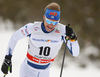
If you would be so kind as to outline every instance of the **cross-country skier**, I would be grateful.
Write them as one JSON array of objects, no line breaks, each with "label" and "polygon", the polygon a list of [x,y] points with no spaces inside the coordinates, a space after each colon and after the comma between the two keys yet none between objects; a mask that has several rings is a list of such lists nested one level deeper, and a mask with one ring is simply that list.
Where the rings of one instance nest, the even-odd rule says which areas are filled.
[{"label": "cross-country skier", "polygon": [[78,56],[79,54],[79,45],[75,33],[71,27],[64,25],[60,23],[59,24],[60,18],[60,7],[57,3],[53,2],[53,3],[48,4],[45,9],[45,14],[43,16],[43,22],[37,22],[37,21],[33,23],[29,23],[24,26],[15,32],[10,39],[8,46],[6,55],[3,63],[1,69],[4,74],[8,74],[8,71],[12,72],[12,61],[11,63],[12,54],[16,44],[18,41],[19,40],[25,37],[29,37],[28,48],[26,57],[24,61],[21,66],[20,71],[20,77],[49,77],[49,71],[51,63],[53,62],[56,57],[57,54],[61,47],[64,41],[65,42],[66,42],[65,37],[67,37],[66,39],[70,38],[69,39],[67,42],[67,45],[66,45],[73,56]]}]

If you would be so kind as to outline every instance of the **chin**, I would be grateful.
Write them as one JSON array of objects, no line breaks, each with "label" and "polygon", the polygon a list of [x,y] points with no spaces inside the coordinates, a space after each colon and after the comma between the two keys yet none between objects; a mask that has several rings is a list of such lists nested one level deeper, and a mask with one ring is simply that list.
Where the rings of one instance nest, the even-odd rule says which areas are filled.
[{"label": "chin", "polygon": [[47,30],[49,32],[53,30]]}]

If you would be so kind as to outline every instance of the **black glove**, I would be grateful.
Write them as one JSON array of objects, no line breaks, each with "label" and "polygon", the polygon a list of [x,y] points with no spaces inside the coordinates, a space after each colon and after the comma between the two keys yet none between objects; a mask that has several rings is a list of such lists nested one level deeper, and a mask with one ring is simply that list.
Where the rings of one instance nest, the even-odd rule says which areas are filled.
[{"label": "black glove", "polygon": [[73,30],[70,26],[70,25],[69,23],[67,27],[66,25],[66,36],[70,37],[68,38],[72,40],[77,40],[76,34],[75,34]]},{"label": "black glove", "polygon": [[11,74],[12,70],[12,66],[11,57],[13,56],[9,55],[6,55],[4,61],[2,65],[1,70],[4,74],[8,74],[8,72],[9,70]]}]

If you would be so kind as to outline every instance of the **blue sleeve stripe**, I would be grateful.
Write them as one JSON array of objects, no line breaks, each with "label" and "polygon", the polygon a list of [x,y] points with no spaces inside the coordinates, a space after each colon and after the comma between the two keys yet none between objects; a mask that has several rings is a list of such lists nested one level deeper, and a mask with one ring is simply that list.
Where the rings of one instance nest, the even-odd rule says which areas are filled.
[{"label": "blue sleeve stripe", "polygon": [[63,40],[64,43],[66,43],[63,35],[61,38],[61,42]]},{"label": "blue sleeve stripe", "polygon": [[70,43],[70,50],[67,45],[67,47],[71,54],[73,55],[72,48],[72,43]]},{"label": "blue sleeve stripe", "polygon": [[7,55],[12,55],[12,51],[11,53],[12,49],[10,48],[9,48],[9,54]]},{"label": "blue sleeve stripe", "polygon": [[31,34],[28,34],[30,35],[26,35],[29,37],[31,37]]},{"label": "blue sleeve stripe", "polygon": [[27,28],[27,25],[24,27]]}]

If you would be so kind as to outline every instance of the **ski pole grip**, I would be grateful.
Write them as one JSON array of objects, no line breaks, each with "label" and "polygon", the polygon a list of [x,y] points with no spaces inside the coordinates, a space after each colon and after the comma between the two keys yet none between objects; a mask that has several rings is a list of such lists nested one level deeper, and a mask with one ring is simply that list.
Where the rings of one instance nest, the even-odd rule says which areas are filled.
[{"label": "ski pole grip", "polygon": [[[67,41],[69,38],[69,36],[67,36],[66,39]],[[70,24],[68,24],[68,28],[70,28]]]},{"label": "ski pole grip", "polygon": [[70,28],[70,24],[68,24],[69,29]]}]

